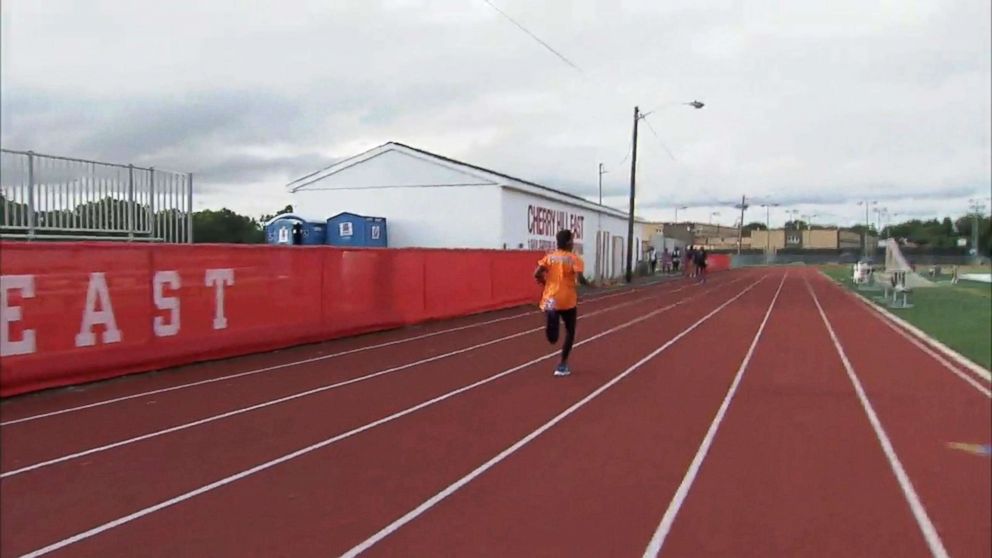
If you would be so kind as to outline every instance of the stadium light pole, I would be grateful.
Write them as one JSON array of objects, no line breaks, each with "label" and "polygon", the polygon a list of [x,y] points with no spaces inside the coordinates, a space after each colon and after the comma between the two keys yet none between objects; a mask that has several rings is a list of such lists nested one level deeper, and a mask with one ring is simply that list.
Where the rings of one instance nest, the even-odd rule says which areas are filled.
[{"label": "stadium light pole", "polygon": [[858,206],[864,205],[866,218],[865,219],[864,246],[865,258],[869,258],[869,241],[868,243],[870,224],[870,208],[873,206],[878,204],[878,202],[873,200],[858,201]]},{"label": "stadium light pole", "polygon": [[984,205],[980,199],[969,199],[969,209],[972,213],[973,220],[972,233],[972,248],[974,252],[973,254],[977,259],[979,256],[979,219],[984,213]]},{"label": "stadium light pole", "polygon": [[602,205],[603,201],[603,192],[602,185],[603,175],[609,172],[605,168],[603,163],[599,163],[599,167],[598,171],[599,177],[598,184],[599,182],[599,204]]},{"label": "stadium light pole", "polygon": [[[625,279],[627,283],[633,282],[634,223],[635,217],[636,176],[638,125],[639,121],[653,112],[641,113],[638,106],[634,106],[631,160],[629,203],[628,226],[627,251]],[[683,104],[698,110],[703,108],[705,104],[696,100]]]},{"label": "stadium light pole", "polygon": [[770,251],[770,207],[777,207],[780,205],[777,203],[766,203],[760,205],[766,209],[766,254],[771,252]]}]

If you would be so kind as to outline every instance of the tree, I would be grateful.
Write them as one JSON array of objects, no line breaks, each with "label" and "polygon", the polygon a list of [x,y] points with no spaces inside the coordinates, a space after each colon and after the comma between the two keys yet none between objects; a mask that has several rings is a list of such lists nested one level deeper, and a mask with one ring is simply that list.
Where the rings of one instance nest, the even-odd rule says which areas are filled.
[{"label": "tree", "polygon": [[[992,250],[992,218],[983,216],[979,216],[977,220],[979,240],[979,253],[989,255]],[[974,234],[973,229],[976,219],[974,213],[960,218],[955,221],[955,225],[961,237],[968,238],[968,247],[972,247]]]},{"label": "tree", "polygon": [[747,235],[756,230],[760,230],[762,231],[767,230],[767,226],[763,223],[759,222],[751,222],[744,227],[744,231],[745,235]]},{"label": "tree", "polygon": [[282,209],[278,211],[274,214],[270,214],[262,215],[259,222],[264,224],[279,215],[290,213],[293,211],[292,205],[287,205]]},{"label": "tree", "polygon": [[265,241],[264,233],[256,219],[241,215],[224,207],[220,211],[208,210],[199,211],[193,214],[194,241],[198,243],[261,243]]}]

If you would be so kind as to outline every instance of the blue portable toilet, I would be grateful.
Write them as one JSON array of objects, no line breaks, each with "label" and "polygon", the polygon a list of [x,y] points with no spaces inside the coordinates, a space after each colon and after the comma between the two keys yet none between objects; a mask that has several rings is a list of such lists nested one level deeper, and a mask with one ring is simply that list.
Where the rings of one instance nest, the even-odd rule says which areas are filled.
[{"label": "blue portable toilet", "polygon": [[326,244],[337,246],[375,247],[388,247],[387,223],[385,218],[363,216],[348,212],[344,212],[328,219],[326,230]]},{"label": "blue portable toilet", "polygon": [[267,222],[264,227],[267,243],[285,245],[324,245],[325,239],[326,223],[306,220],[296,214],[282,214]]}]

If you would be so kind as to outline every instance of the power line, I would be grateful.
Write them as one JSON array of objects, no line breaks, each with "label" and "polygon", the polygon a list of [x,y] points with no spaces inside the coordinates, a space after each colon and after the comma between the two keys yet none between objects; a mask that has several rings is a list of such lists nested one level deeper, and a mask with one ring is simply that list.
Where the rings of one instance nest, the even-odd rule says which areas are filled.
[{"label": "power line", "polygon": [[678,162],[678,160],[667,146],[661,139],[656,131],[647,119],[646,117],[642,119],[661,146],[666,152],[672,160]]},{"label": "power line", "polygon": [[482,0],[509,21],[555,55],[564,62],[579,72],[584,74],[583,70],[563,55],[512,18],[496,6],[489,0]]}]

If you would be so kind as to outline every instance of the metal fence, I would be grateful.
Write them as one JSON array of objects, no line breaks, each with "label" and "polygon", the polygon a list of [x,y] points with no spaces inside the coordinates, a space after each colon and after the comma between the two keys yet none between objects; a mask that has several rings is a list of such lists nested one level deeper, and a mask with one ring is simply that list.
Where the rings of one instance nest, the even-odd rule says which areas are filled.
[{"label": "metal fence", "polygon": [[0,237],[39,240],[115,240],[192,243],[192,174],[147,168],[1,149],[0,157]]}]

